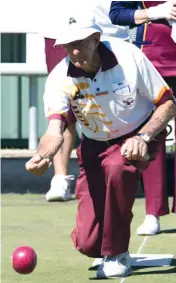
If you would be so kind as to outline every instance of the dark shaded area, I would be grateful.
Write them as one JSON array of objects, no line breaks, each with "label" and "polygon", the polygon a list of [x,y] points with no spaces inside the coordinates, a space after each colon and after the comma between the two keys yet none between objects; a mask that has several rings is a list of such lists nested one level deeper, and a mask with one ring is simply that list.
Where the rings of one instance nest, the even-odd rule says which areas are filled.
[{"label": "dark shaded area", "polygon": [[[151,275],[162,274],[160,275],[168,274],[175,274],[176,272],[176,259],[173,259],[170,266],[171,267],[167,267],[169,269],[165,269],[167,268],[165,267],[159,267],[159,269],[155,270],[151,270],[151,267],[142,267],[144,266],[138,267],[133,267],[133,272],[131,276],[130,274],[130,278],[132,276],[149,275],[153,276]],[[101,280],[94,277],[90,277],[89,280]],[[93,269],[88,269],[91,270],[96,270],[95,268]],[[111,279],[106,279],[109,280],[113,280]],[[150,270],[150,271],[148,270],[149,268]],[[139,270],[144,270],[142,271]]]},{"label": "dark shaded area", "polygon": [[1,63],[26,63],[26,34],[18,33],[2,33],[1,36]]},{"label": "dark shaded area", "polygon": [[[36,176],[26,171],[25,167],[25,163],[30,159],[28,158],[2,158],[1,161],[1,193],[16,193],[23,194],[28,193],[41,194],[45,194],[49,188],[51,179],[52,178],[54,173],[53,166],[42,176]],[[76,178],[78,176],[79,170],[77,161],[78,160],[74,158],[70,160],[69,169],[69,174],[73,174]],[[74,192],[75,184],[76,179],[72,184],[72,192]]]},{"label": "dark shaded area", "polygon": [[[26,171],[25,166],[26,161],[30,158],[1,158],[1,193],[17,193],[21,194],[28,193],[33,193],[42,194],[46,193],[49,188],[51,179],[53,177],[54,171],[52,166],[45,175],[39,177],[32,174]],[[167,159],[168,195],[173,195],[174,183],[174,176],[173,172],[174,166],[174,156]],[[71,158],[69,166],[69,174],[73,174],[77,178],[79,171],[79,167],[76,158]],[[137,194],[137,198],[144,197],[143,192],[143,187],[142,182],[139,185],[139,189]],[[72,192],[74,192],[76,179],[72,184]]]}]

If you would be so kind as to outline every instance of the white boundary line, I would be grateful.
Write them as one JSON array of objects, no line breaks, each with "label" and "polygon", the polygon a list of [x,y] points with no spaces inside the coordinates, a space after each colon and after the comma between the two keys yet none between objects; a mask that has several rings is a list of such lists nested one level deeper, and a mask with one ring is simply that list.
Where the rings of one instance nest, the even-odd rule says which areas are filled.
[{"label": "white boundary line", "polygon": [[[142,252],[141,251],[143,248],[149,237],[150,236],[145,236],[136,254],[138,255]],[[120,283],[123,283],[127,277],[125,277],[121,279]]]},{"label": "white boundary line", "polygon": [[142,252],[141,251],[143,248],[145,244],[149,237],[150,236],[145,236],[137,252],[137,256],[138,255]]}]

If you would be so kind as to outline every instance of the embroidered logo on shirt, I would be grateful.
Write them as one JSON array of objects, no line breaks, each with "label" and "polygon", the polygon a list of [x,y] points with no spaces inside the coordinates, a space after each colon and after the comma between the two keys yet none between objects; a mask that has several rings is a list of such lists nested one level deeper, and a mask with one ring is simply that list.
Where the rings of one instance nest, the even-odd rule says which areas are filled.
[{"label": "embroidered logo on shirt", "polygon": [[69,20],[69,24],[71,24],[76,23],[76,21],[72,16]]},{"label": "embroidered logo on shirt", "polygon": [[135,101],[134,97],[130,90],[130,87],[126,81],[121,81],[123,82],[118,82],[112,83],[112,88],[113,92],[115,95],[115,99],[118,104],[125,108],[129,108],[133,106]]},{"label": "embroidered logo on shirt", "polygon": [[128,108],[132,106],[134,102],[134,98],[130,97],[132,98],[129,98],[122,100],[124,107]]},{"label": "embroidered logo on shirt", "polygon": [[130,88],[128,84],[127,85],[126,81],[121,81],[123,82],[118,82],[112,83],[112,87],[113,93],[118,94],[127,94],[129,93],[130,95]]},{"label": "embroidered logo on shirt", "polygon": [[130,94],[130,91],[129,86],[124,86],[126,87],[117,88],[113,88],[113,93],[118,94],[122,94],[120,95],[125,94]]},{"label": "embroidered logo on shirt", "polygon": [[79,89],[78,91],[74,97],[73,100],[82,99],[84,98],[84,96]]}]

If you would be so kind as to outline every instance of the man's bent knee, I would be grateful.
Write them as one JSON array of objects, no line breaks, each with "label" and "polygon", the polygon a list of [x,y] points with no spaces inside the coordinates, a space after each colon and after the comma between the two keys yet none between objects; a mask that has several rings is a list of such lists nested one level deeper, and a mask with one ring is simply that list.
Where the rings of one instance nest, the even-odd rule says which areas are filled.
[{"label": "man's bent knee", "polygon": [[100,256],[99,248],[98,248],[99,246],[97,242],[94,238],[90,236],[88,239],[88,237],[84,238],[83,236],[79,235],[78,231],[76,228],[72,233],[71,235],[75,248],[81,253],[89,257],[96,257]]}]

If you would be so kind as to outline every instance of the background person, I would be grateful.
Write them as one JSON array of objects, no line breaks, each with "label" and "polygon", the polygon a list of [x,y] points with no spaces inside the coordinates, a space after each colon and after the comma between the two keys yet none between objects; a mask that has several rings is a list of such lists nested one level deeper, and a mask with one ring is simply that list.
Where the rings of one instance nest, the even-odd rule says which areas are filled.
[{"label": "background person", "polygon": [[[71,152],[75,144],[76,134],[76,126],[75,122],[76,120],[71,110],[70,112],[68,121],[68,126],[64,132],[64,142],[62,146],[58,152],[55,156],[53,160],[54,170],[54,175],[51,181],[50,189],[45,196],[47,201],[67,201],[72,198],[71,189],[71,182],[74,178],[74,176],[68,174],[68,169],[70,157]],[[45,38],[45,47],[46,61],[48,72],[49,74],[53,70],[55,66],[59,63],[66,57],[66,52],[60,44],[57,48],[54,48],[55,39],[51,38]]]},{"label": "background person", "polygon": [[[173,90],[176,91],[176,44],[171,37],[171,27],[168,20],[176,21],[176,1],[171,1],[167,2],[163,1],[112,1],[109,15],[113,24],[122,25],[127,25],[131,28],[137,27],[135,34],[133,29],[133,43],[141,49],[159,72],[164,79]],[[166,170],[166,160],[165,141],[160,145],[159,152],[157,157],[143,174],[143,179],[146,204],[146,216],[143,224],[137,229],[137,233],[139,234],[153,235],[160,231],[160,226],[159,217],[168,214],[169,210],[167,193]],[[175,183],[174,198],[172,212],[176,212],[175,200],[176,198],[176,180]],[[175,167],[176,165],[176,153],[175,155]]]}]

